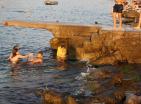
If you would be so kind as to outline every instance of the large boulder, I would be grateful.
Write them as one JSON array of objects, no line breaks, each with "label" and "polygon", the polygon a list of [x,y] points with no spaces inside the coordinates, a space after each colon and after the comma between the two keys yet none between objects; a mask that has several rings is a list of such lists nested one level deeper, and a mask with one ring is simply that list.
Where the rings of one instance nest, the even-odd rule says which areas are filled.
[{"label": "large boulder", "polygon": [[137,11],[133,10],[128,10],[130,11],[124,11],[122,14],[124,18],[139,18],[139,13]]},{"label": "large boulder", "polygon": [[141,47],[141,38],[140,40],[141,33],[138,31],[115,31],[101,30],[100,34],[96,36],[93,36],[96,38],[93,38],[91,42],[93,43],[93,47],[95,47],[97,51],[98,52],[102,54],[99,57],[95,58],[99,60],[92,60],[96,62],[94,63],[101,64],[113,64],[117,62],[120,62],[125,61],[129,63],[141,63],[141,53],[140,55]]},{"label": "large boulder", "polygon": [[139,95],[139,96],[132,93],[130,94],[128,94],[126,98],[125,104],[141,104],[141,95]]},{"label": "large boulder", "polygon": [[62,99],[62,95],[56,92],[52,91],[45,91],[42,93],[42,97],[44,104],[64,104],[64,100]]},{"label": "large boulder", "polygon": [[58,92],[51,90],[44,90],[40,95],[42,96],[43,104],[77,104],[77,103],[73,97],[71,96],[66,96]]}]

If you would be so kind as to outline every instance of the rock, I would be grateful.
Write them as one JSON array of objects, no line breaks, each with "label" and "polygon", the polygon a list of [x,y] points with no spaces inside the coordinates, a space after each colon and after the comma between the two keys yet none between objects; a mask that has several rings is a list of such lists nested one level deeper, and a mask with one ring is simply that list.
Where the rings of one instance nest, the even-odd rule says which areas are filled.
[{"label": "rock", "polygon": [[131,11],[127,11],[123,12],[123,17],[126,18],[139,18],[139,13],[138,12],[134,10],[129,10]]},{"label": "rock", "polygon": [[69,96],[68,95],[67,99],[66,103],[67,102],[66,104],[77,104],[77,103],[73,97]]},{"label": "rock", "polygon": [[97,64],[116,64],[120,62],[125,62],[133,64],[136,63],[140,64],[141,62],[141,53],[140,55],[141,47],[141,33],[140,31],[130,30],[110,30],[100,29],[102,28],[97,26],[91,25],[86,25],[58,23],[35,23],[31,22],[15,21],[6,21],[4,24],[8,26],[18,26],[27,27],[48,29],[49,31],[53,32],[55,39],[51,39],[50,43],[52,48],[57,49],[60,44],[64,43],[67,45],[68,53],[68,59],[75,60],[90,60],[92,63]]},{"label": "rock", "polygon": [[98,24],[97,20],[96,22],[95,20],[95,24]]},{"label": "rock", "polygon": [[124,18],[123,20],[123,24],[130,25],[134,25],[135,23],[134,24],[135,20],[135,19],[130,18],[132,19],[128,18]]},{"label": "rock", "polygon": [[96,97],[94,97],[92,98],[85,99],[82,103],[79,104],[104,104],[104,102],[100,101],[100,99]]},{"label": "rock", "polygon": [[123,79],[121,84],[122,86],[120,87],[126,91],[132,91],[136,92],[136,91],[140,90],[140,87],[131,79]]},{"label": "rock", "polygon": [[93,61],[94,64],[104,65],[109,64],[114,65],[117,61],[115,57],[113,56],[106,56],[104,57],[103,55],[103,57],[97,60]]},{"label": "rock", "polygon": [[88,77],[88,78],[92,79],[90,78],[95,79],[104,79],[112,77],[111,76],[111,72],[106,70],[102,70],[98,69],[99,70],[94,71],[91,73],[90,74]]},{"label": "rock", "polygon": [[38,90],[37,95],[41,95],[43,102],[43,104],[77,104],[76,100],[74,100],[76,99],[71,96],[66,96],[58,92],[51,90],[45,90],[41,92],[39,92]]},{"label": "rock", "polygon": [[96,94],[99,93],[101,93],[104,89],[102,85],[101,87],[101,84],[97,81],[88,81],[87,84],[88,89],[91,89],[89,90]]},{"label": "rock", "polygon": [[43,100],[44,104],[64,104],[64,101],[61,94],[53,91],[44,91],[42,95]]},{"label": "rock", "polygon": [[138,96],[134,94],[130,94],[126,96],[126,99],[125,104],[141,104],[141,96]]},{"label": "rock", "polygon": [[57,49],[60,44],[61,44],[58,38],[53,38],[50,40],[50,44],[53,49]]},{"label": "rock", "polygon": [[81,56],[81,60],[87,60],[85,61],[92,60],[96,60],[98,56],[99,58],[100,54],[100,53],[97,52],[93,53],[95,52],[88,53],[84,52],[82,58]]},{"label": "rock", "polygon": [[113,95],[118,102],[123,102],[125,99],[125,95],[124,90],[118,90],[114,92]]},{"label": "rock", "polygon": [[103,102],[106,104],[116,104],[116,100],[112,97],[110,97],[106,96],[108,97],[103,97]]},{"label": "rock", "polygon": [[93,45],[90,41],[86,41],[84,42],[83,43],[83,47],[86,53],[89,53],[94,51],[94,49]]},{"label": "rock", "polygon": [[141,50],[141,44],[140,39],[139,37],[141,36],[140,32],[134,32],[136,31],[131,32],[131,31],[124,32],[102,31],[101,30],[100,35],[95,36],[92,41],[94,47],[96,47],[97,52],[101,53],[101,55],[95,59],[99,59],[97,60],[93,60],[94,63],[99,64],[106,64],[111,63],[109,64],[114,64],[118,62],[127,61],[129,63],[140,63],[141,61],[141,55],[137,52],[140,52]]},{"label": "rock", "polygon": [[76,47],[82,47],[83,46],[83,42],[86,41],[86,38],[79,36],[72,36],[70,40],[69,38],[69,43],[67,43],[71,46]]},{"label": "rock", "polygon": [[117,73],[119,74],[115,74],[112,78],[112,84],[115,86],[121,86],[123,78],[123,74],[121,73]]},{"label": "rock", "polygon": [[65,38],[55,38],[57,37],[53,38],[50,40],[50,44],[53,49],[57,49],[58,47],[63,45],[63,47],[64,45],[67,49],[68,43],[69,40]]}]

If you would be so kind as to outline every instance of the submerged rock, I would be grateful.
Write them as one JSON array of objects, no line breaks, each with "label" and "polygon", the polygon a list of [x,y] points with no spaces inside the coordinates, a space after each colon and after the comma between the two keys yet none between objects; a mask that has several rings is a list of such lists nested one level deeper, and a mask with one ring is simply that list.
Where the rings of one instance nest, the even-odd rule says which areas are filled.
[{"label": "submerged rock", "polygon": [[77,104],[73,97],[69,96],[67,98],[66,104]]},{"label": "submerged rock", "polygon": [[52,91],[44,91],[42,95],[43,100],[44,104],[64,104],[64,102],[62,98],[62,95],[56,92]]},{"label": "submerged rock", "polygon": [[42,95],[43,104],[77,104],[77,103],[74,98],[70,96],[66,96],[58,92],[50,90],[46,90],[42,92],[41,97]]},{"label": "submerged rock", "polygon": [[128,94],[126,98],[125,104],[141,104],[141,95],[139,96],[132,93],[130,94]]},{"label": "submerged rock", "polygon": [[119,74],[115,74],[112,78],[112,84],[115,86],[120,86],[122,83],[123,78],[123,74],[121,73],[117,73]]},{"label": "submerged rock", "polygon": [[[135,99],[135,97],[126,99],[126,92],[139,92],[141,91],[140,86],[139,84],[138,86],[138,82],[134,82],[134,80],[129,78],[126,76],[121,72],[117,71],[113,72],[109,70],[101,70],[99,67],[96,72],[92,73],[88,76],[87,77],[87,88],[91,91],[93,96],[90,100],[90,102],[94,102],[89,104],[98,103],[103,104],[101,103],[108,104],[124,104],[125,100],[128,102],[134,99]],[[136,96],[136,101],[140,102],[139,101],[139,97],[137,98]],[[132,104],[141,104],[139,103],[131,103]],[[127,104],[131,104],[129,103],[127,103]]]}]

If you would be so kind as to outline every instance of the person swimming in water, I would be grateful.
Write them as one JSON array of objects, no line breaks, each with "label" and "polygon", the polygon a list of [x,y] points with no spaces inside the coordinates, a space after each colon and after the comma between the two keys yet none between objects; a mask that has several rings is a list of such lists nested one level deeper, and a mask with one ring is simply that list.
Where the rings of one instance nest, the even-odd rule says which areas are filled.
[{"label": "person swimming in water", "polygon": [[38,51],[37,55],[34,57],[33,53],[30,53],[28,58],[28,62],[32,64],[41,64],[43,61],[43,52],[42,51]]},{"label": "person swimming in water", "polygon": [[11,63],[15,64],[19,62],[20,59],[27,59],[29,55],[24,55],[20,54],[19,49],[20,49],[17,45],[13,47],[12,52],[9,57],[8,59]]}]

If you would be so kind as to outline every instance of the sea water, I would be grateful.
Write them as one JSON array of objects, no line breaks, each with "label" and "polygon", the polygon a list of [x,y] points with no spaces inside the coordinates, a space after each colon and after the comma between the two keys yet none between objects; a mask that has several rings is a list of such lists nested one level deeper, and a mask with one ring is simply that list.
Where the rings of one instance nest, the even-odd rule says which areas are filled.
[{"label": "sea water", "polygon": [[[49,40],[53,37],[51,32],[44,29],[23,28],[19,27],[6,27],[1,24],[7,20],[18,20],[40,22],[57,22],[55,21],[62,22],[76,23],[89,24],[95,24],[96,21],[99,25],[112,26],[112,21],[111,14],[112,10],[113,0],[58,0],[58,5],[45,5],[43,0],[0,0],[0,104],[41,104],[41,97],[36,96],[35,92],[39,89],[44,89],[47,87],[50,89],[56,90],[62,92],[66,92],[72,95],[75,95],[80,93],[79,89],[83,89],[84,85],[83,81],[78,80],[74,79],[86,68],[85,64],[78,62],[68,61],[65,65],[58,63],[54,56],[54,52],[50,47]],[[20,53],[25,54],[31,52],[36,54],[39,50],[43,50],[44,58],[43,64],[39,65],[33,65],[22,63],[16,65],[12,65],[7,61],[8,57],[11,52],[12,48],[17,43],[20,47]]]}]

